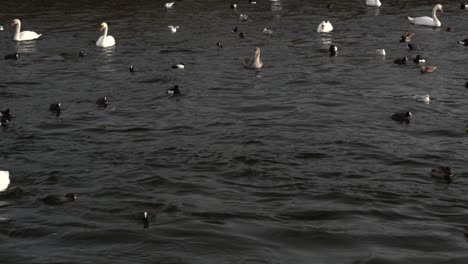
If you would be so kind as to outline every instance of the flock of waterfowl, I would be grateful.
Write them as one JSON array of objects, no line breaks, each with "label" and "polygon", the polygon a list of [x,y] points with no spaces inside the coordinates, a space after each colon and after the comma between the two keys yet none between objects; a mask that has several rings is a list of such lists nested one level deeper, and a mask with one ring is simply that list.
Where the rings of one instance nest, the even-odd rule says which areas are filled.
[{"label": "flock of waterfowl", "polygon": [[[443,25],[437,17],[437,11],[443,12],[443,6],[437,3],[432,10],[432,17],[425,16],[421,17],[408,17],[409,22],[416,25],[435,27],[440,27]],[[39,38],[43,35],[32,31],[21,31],[21,21],[15,18],[11,26],[15,26],[14,41],[31,41]],[[102,34],[95,43],[97,47],[103,48],[115,46],[116,42],[115,38],[108,34],[109,26],[103,21],[100,28]],[[243,64],[246,68],[259,69],[264,65],[261,59],[261,51],[259,47],[255,47],[253,55],[245,58]],[[448,183],[452,182],[454,175],[449,167],[440,167],[432,169],[431,174],[434,178],[441,179]],[[59,196],[51,195],[42,199],[46,204],[56,205],[76,200],[76,194],[71,193],[64,196]],[[437,68],[436,66],[425,65],[426,61],[421,55],[417,55],[412,61],[420,66],[421,73],[433,73]],[[411,112],[407,111],[408,112],[396,113],[391,116],[394,121],[402,123],[409,124],[411,117],[413,116]],[[0,192],[5,191],[8,187],[10,183],[9,172],[0,170]],[[11,119],[11,114],[9,108],[0,112],[0,126],[7,126]],[[317,32],[321,33],[333,31],[333,27],[330,21],[322,21],[317,28]],[[402,34],[400,42],[411,42],[416,33],[407,31]],[[49,110],[59,116],[62,108],[60,102],[50,104]],[[182,93],[178,85],[174,85],[173,87],[167,90],[168,94],[176,95]],[[101,107],[105,107],[108,105],[107,96],[97,99],[96,104]],[[366,5],[370,6],[379,7],[382,5],[380,0],[366,0]],[[329,56],[338,56],[338,47],[334,45],[329,46]],[[406,64],[411,60],[407,57],[394,59],[395,64]],[[149,223],[150,217],[148,213],[144,211],[143,215],[144,227],[147,228]],[[415,97],[416,100],[422,101],[428,103],[431,97],[427,94],[426,95]],[[19,54],[17,53],[5,55],[4,59],[19,59]],[[386,49],[377,49],[376,53],[381,56],[386,56]],[[184,69],[185,65],[181,62],[172,66],[175,69]],[[169,25],[168,27],[172,33],[176,33],[179,26]],[[239,19],[244,22],[250,18],[245,14],[240,14]],[[270,29],[264,28],[263,34],[271,35],[274,32]],[[173,8],[175,2],[164,3],[166,8]],[[468,47],[468,39],[464,39],[458,43]],[[233,10],[237,8],[237,4],[232,1],[230,6]],[[468,4],[461,3],[461,9],[468,9]],[[224,47],[219,40],[215,45],[219,48]],[[414,44],[408,43],[408,49],[415,49]],[[134,72],[135,68],[132,64],[129,68],[130,72]],[[82,58],[85,54],[81,50],[78,55]],[[249,0],[249,4],[256,4],[255,0]],[[239,27],[235,27],[231,32],[237,32]],[[334,6],[330,3],[326,6],[330,9]],[[240,32],[239,37],[244,38],[244,33]],[[447,28],[448,31],[453,31],[453,28]],[[0,26],[0,32],[4,28]],[[465,86],[468,88],[468,81]]]}]

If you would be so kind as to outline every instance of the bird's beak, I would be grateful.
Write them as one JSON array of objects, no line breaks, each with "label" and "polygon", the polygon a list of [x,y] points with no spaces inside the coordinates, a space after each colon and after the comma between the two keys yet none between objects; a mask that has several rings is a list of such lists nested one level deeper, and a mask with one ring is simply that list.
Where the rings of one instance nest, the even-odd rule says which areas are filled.
[{"label": "bird's beak", "polygon": [[16,24],[16,22],[12,21],[14,22],[10,25],[12,26]]}]

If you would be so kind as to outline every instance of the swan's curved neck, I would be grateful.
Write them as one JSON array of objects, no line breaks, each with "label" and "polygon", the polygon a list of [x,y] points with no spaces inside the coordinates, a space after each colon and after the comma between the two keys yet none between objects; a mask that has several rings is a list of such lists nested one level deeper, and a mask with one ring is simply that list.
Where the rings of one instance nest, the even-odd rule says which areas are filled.
[{"label": "swan's curved neck", "polygon": [[255,52],[254,61],[255,65],[256,64],[260,63],[260,52],[259,50]]},{"label": "swan's curved neck", "polygon": [[16,26],[14,38],[16,40],[18,40],[20,35],[21,22],[18,21],[16,24]]},{"label": "swan's curved neck", "polygon": [[432,17],[436,25],[440,25],[441,24],[437,17],[436,13],[438,9],[437,6],[434,6],[432,13]]},{"label": "swan's curved neck", "polygon": [[103,32],[103,38],[104,40],[107,36],[108,32],[108,27],[104,27]]}]

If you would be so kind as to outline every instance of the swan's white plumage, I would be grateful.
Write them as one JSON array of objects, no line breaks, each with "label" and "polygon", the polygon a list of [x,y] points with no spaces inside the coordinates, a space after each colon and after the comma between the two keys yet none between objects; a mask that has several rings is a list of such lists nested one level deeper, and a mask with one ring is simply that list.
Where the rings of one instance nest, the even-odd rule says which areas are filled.
[{"label": "swan's white plumage", "polygon": [[9,185],[10,184],[9,173],[8,171],[1,171],[0,169],[0,192],[5,191]]},{"label": "swan's white plumage", "polygon": [[16,25],[15,33],[14,36],[13,40],[16,41],[24,41],[37,39],[43,34],[37,34],[36,32],[30,31],[25,31],[21,32],[21,23],[19,19],[14,19],[12,25]]},{"label": "swan's white plumage", "polygon": [[385,49],[377,49],[376,52],[376,54],[382,56],[386,56],[386,52]]},{"label": "swan's white plumage", "polygon": [[108,35],[108,27],[107,23],[103,22],[102,24],[101,22],[101,27],[100,31],[103,31],[103,35],[100,36],[96,42],[96,46],[101,47],[110,47],[115,45],[115,38],[110,35]]},{"label": "swan's white plumage", "polygon": [[425,16],[421,17],[411,18],[413,17],[408,17],[409,21],[414,24],[416,25],[420,25],[436,27],[441,27],[441,23],[438,18],[437,19],[436,13],[438,10],[442,12],[443,12],[443,6],[439,4],[435,5],[432,11],[432,17]]},{"label": "swan's white plumage", "polygon": [[322,21],[318,26],[317,28],[317,32],[331,32],[333,29],[333,27],[330,21],[324,22],[326,21]]},{"label": "swan's white plumage", "polygon": [[380,7],[381,5],[381,4],[380,0],[366,0],[366,5],[371,6]]}]

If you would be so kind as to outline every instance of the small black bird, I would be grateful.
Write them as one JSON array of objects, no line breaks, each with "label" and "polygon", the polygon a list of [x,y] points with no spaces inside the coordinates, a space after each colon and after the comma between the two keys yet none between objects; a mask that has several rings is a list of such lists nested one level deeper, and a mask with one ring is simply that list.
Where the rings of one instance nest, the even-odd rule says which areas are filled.
[{"label": "small black bird", "polygon": [[409,124],[410,120],[411,115],[412,116],[411,112],[405,112],[403,113],[396,113],[391,116],[392,120],[402,123],[404,123]]},{"label": "small black bird", "polygon": [[54,103],[49,106],[49,110],[52,112],[56,113],[56,116],[59,116],[61,112],[61,104],[59,101],[58,103]]},{"label": "small black bird", "polygon": [[468,39],[464,39],[464,40],[458,42],[458,43],[463,45],[468,46]]},{"label": "small black bird", "polygon": [[133,73],[137,71],[136,70],[134,66],[135,65],[130,65],[129,70],[132,74]]},{"label": "small black bird", "polygon": [[97,103],[98,107],[101,107],[106,108],[108,106],[108,102],[107,97],[103,96],[105,97],[98,98],[96,101],[96,105]]},{"label": "small black bird", "polygon": [[4,127],[8,126],[9,122],[9,120],[3,117],[0,117],[0,126],[3,127]]},{"label": "small black bird", "polygon": [[334,45],[331,45],[329,49],[330,55],[331,56],[337,56],[338,54],[338,47]]},{"label": "small black bird", "polygon": [[233,34],[234,33],[238,31],[238,27],[236,25],[236,27],[232,29]]},{"label": "small black bird", "polygon": [[395,64],[404,65],[407,63],[408,59],[407,57],[404,57],[400,59],[395,59],[394,62]]},{"label": "small black bird", "polygon": [[232,2],[231,1],[230,8],[232,9],[236,9],[237,8],[237,4],[236,4]]},{"label": "small black bird", "polygon": [[17,59],[15,60],[19,59],[19,54],[17,53],[12,53],[14,54],[9,54],[5,56],[4,55],[4,59]]},{"label": "small black bird", "polygon": [[427,60],[419,55],[417,55],[413,60],[414,63],[419,64],[427,62],[425,61]]},{"label": "small black bird", "polygon": [[82,50],[81,49],[78,55],[80,57],[84,57],[86,55],[84,51]]},{"label": "small black bird", "polygon": [[223,46],[221,42],[219,40],[216,44],[216,45],[218,48],[222,48]]},{"label": "small black bird", "polygon": [[327,6],[328,9],[331,9],[332,7],[332,3],[328,3]]},{"label": "small black bird", "polygon": [[166,92],[167,94],[171,94],[176,95],[181,94],[181,93],[180,89],[178,85],[174,85],[173,87],[168,89]]},{"label": "small black bird", "polygon": [[468,4],[464,3],[461,3],[460,6],[461,9],[467,9],[468,8]]},{"label": "small black bird", "polygon": [[41,199],[44,203],[51,205],[60,205],[69,202],[77,200],[75,199],[77,198],[75,193],[69,193],[64,196],[52,195],[50,195],[46,197]]},{"label": "small black bird", "polygon": [[3,119],[7,119],[5,120],[11,121],[11,116],[10,109],[5,109],[7,110],[0,111],[0,117]]},{"label": "small black bird", "polygon": [[239,37],[243,39],[245,36],[246,35],[242,32],[240,32]]}]

